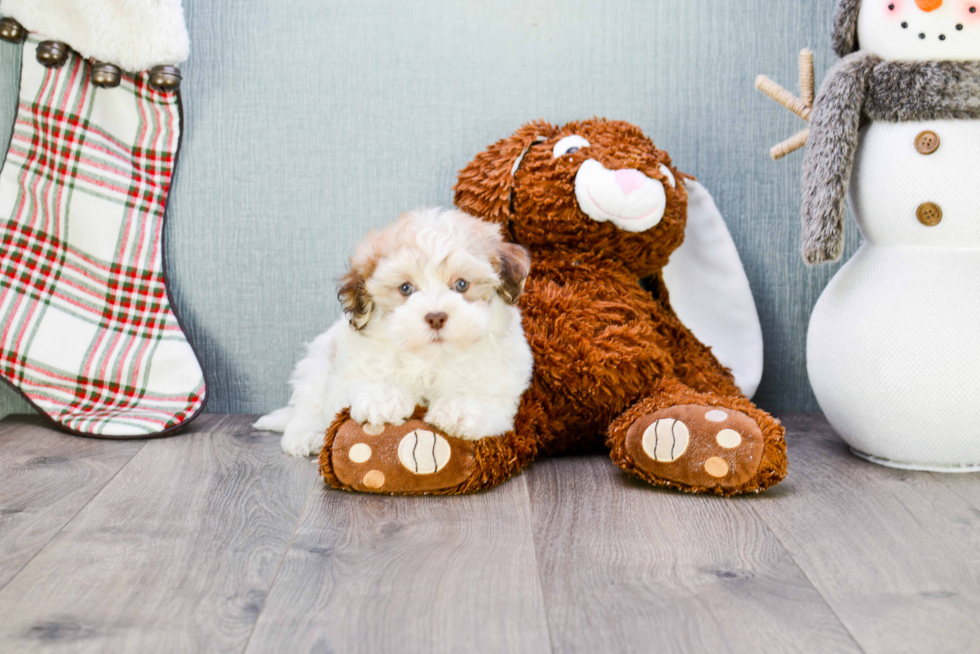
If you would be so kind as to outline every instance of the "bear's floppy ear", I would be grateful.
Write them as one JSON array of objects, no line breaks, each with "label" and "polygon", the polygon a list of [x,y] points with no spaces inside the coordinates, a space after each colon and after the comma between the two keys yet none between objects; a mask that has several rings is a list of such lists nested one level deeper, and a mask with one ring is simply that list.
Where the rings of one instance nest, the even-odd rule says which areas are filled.
[{"label": "bear's floppy ear", "polygon": [[725,221],[708,191],[695,180],[690,179],[684,183],[688,193],[687,221],[684,244],[672,254],[669,262],[662,272],[662,279],[667,288],[671,307],[686,327],[705,345],[710,347],[715,357],[733,373],[736,383],[744,395],[752,398],[760,383],[763,371],[763,333],[751,288],[739,254]]},{"label": "bear's floppy ear", "polygon": [[548,139],[557,132],[557,127],[540,120],[525,124],[511,136],[496,143],[480,154],[459,173],[458,181],[454,188],[456,206],[467,213],[497,223],[506,224],[511,216],[511,205],[514,177],[524,156],[534,144]]}]

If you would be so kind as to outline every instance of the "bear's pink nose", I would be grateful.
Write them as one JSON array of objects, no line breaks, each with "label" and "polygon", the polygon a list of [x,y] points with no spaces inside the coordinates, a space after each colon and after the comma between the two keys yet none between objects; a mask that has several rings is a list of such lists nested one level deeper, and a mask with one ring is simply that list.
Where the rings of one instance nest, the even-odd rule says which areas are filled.
[{"label": "bear's pink nose", "polygon": [[634,169],[622,169],[614,171],[614,177],[617,183],[624,195],[628,195],[637,190],[643,187],[647,179],[642,173]]},{"label": "bear's pink nose", "polygon": [[926,12],[930,12],[935,10],[941,7],[943,3],[943,0],[916,0],[916,5],[922,10]]}]

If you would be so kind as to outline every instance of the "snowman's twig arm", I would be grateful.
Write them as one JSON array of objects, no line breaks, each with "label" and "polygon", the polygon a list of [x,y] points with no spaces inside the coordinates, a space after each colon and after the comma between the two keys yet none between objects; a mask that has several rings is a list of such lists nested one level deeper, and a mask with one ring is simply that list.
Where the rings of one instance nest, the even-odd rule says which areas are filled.
[{"label": "snowman's twig arm", "polygon": [[816,99],[810,122],[811,126],[804,159],[802,185],[803,257],[807,263],[814,264],[838,260],[843,252],[844,242],[844,222],[846,214],[846,195],[852,171],[862,113],[868,92],[868,80],[873,69],[880,59],[867,53],[858,52],[843,59],[829,72]]},{"label": "snowman's twig arm", "polygon": [[809,121],[811,110],[804,101],[796,97],[782,86],[775,82],[765,75],[759,75],[756,80],[756,88],[763,93],[804,120]]},{"label": "snowman's twig arm", "polygon": [[808,140],[810,131],[809,128],[798,133],[789,139],[778,144],[771,149],[770,153],[773,160],[779,160],[790,154],[803,148]]},{"label": "snowman's twig arm", "polygon": [[[803,49],[800,54],[799,64],[801,97],[797,98],[793,94],[765,75],[759,75],[756,79],[755,85],[757,89],[779,104],[792,112],[805,121],[810,121],[814,100],[814,76],[813,54],[809,49]],[[769,151],[773,160],[778,160],[804,147],[809,133],[808,129],[804,130],[775,146]]]},{"label": "snowman's twig arm", "polygon": [[808,49],[803,49],[800,55],[800,74],[801,98],[807,107],[812,109],[815,99],[815,80],[814,57],[813,52]]}]

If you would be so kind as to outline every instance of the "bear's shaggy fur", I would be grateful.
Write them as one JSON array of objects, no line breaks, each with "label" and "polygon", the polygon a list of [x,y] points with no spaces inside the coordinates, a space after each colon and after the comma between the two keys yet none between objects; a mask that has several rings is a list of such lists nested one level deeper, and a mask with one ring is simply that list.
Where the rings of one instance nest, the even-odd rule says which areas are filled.
[{"label": "bear's shaggy fur", "polygon": [[[696,492],[736,493],[761,490],[781,481],[787,471],[782,426],[742,396],[731,375],[674,315],[660,272],[684,238],[687,196],[682,183],[665,187],[668,197],[666,215],[656,227],[640,234],[625,232],[609,222],[596,222],[580,211],[575,194],[575,173],[586,159],[596,159],[608,169],[633,168],[652,178],[663,179],[660,164],[668,166],[679,181],[684,177],[639,129],[631,124],[597,119],[557,127],[541,122],[530,123],[476,157],[460,174],[456,189],[456,206],[470,214],[503,223],[513,241],[530,249],[533,264],[521,303],[526,334],[535,358],[535,375],[518,414],[519,430],[543,454],[608,445],[616,463],[650,482]],[[682,487],[665,478],[654,478],[634,468],[622,445],[631,415],[679,404],[699,404],[737,409],[755,418],[765,437],[764,461],[753,479],[737,488]],[[591,147],[570,156],[553,159],[552,148],[559,139],[575,134],[585,137]],[[645,290],[639,280],[647,280],[654,293]],[[524,156],[512,177],[513,166],[523,152]]]}]

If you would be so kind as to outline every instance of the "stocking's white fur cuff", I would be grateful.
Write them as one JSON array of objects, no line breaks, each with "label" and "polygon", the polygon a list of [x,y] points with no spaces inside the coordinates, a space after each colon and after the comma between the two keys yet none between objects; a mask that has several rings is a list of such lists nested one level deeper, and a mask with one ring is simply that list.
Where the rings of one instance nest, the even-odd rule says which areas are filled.
[{"label": "stocking's white fur cuff", "polygon": [[189,53],[189,40],[184,20],[181,0],[0,0],[0,15],[13,17],[29,31],[66,43],[83,56],[117,65],[125,70],[133,72],[143,71],[158,65],[176,65],[186,60]]}]

